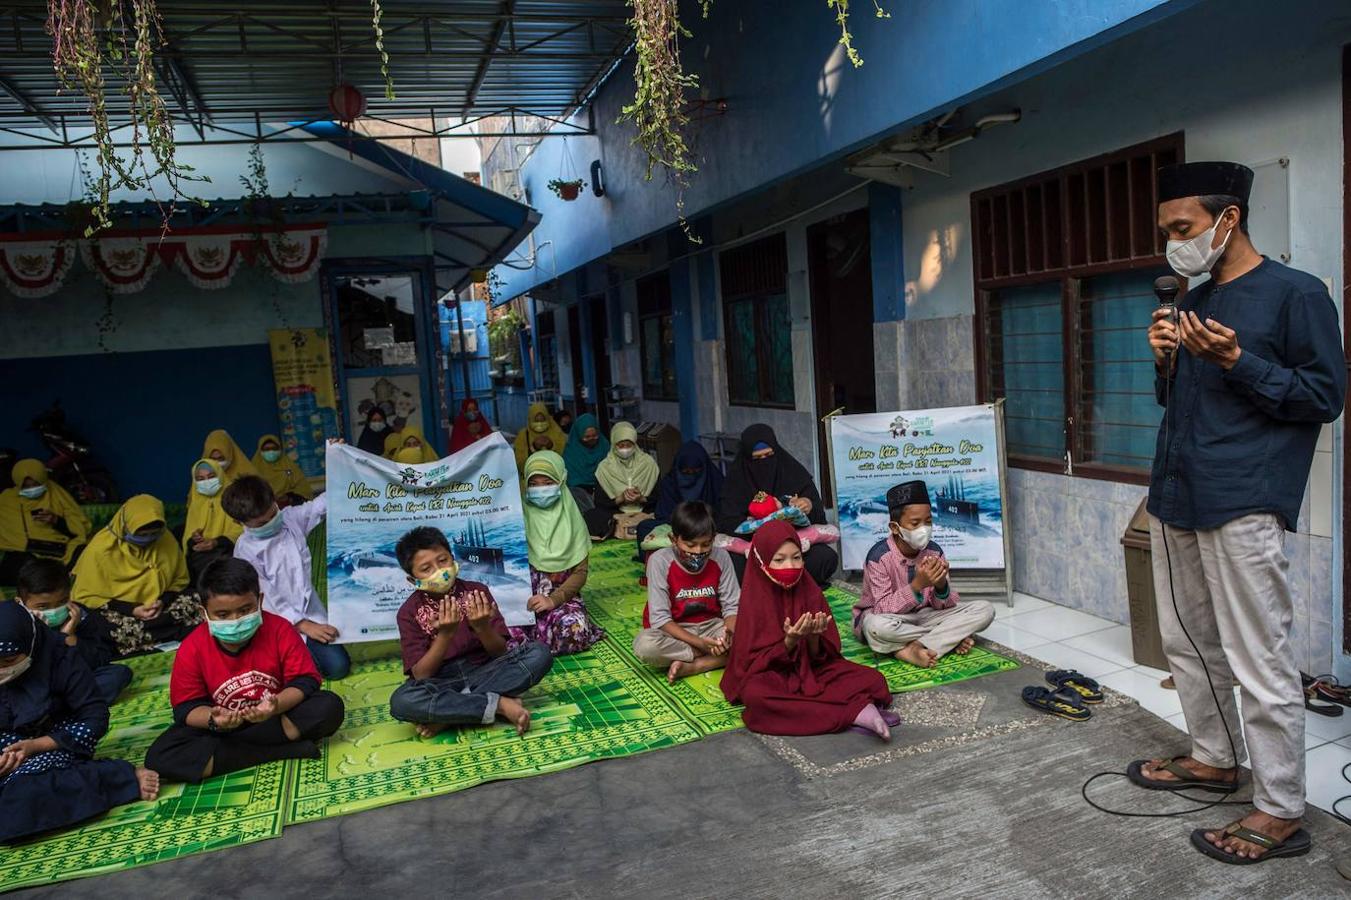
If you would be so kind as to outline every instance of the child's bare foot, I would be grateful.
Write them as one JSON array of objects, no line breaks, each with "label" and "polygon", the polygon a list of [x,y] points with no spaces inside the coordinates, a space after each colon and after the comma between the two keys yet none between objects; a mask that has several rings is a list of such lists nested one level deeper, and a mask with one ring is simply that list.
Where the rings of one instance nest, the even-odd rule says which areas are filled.
[{"label": "child's bare foot", "polygon": [[667,672],[668,683],[674,684],[678,679],[691,676],[723,667],[726,662],[726,656],[700,656],[691,661],[682,661],[678,660],[672,663]]},{"label": "child's bare foot", "polygon": [[859,713],[854,720],[854,724],[870,730],[884,741],[889,741],[891,737],[889,728],[877,707],[869,702]]},{"label": "child's bare foot", "polygon": [[955,647],[953,652],[959,655],[966,655],[975,646],[974,638],[969,636],[965,638]]},{"label": "child's bare foot", "polygon": [[415,725],[415,730],[419,737],[426,739],[433,737],[449,727],[447,723],[422,723]]},{"label": "child's bare foot", "polygon": [[531,719],[529,711],[518,700],[505,696],[500,696],[498,703],[497,715],[514,725],[519,735],[523,735],[529,730]]},{"label": "child's bare foot", "polygon": [[930,668],[934,666],[938,658],[937,654],[925,647],[917,641],[913,641],[894,654],[896,658],[921,668]]},{"label": "child's bare foot", "polygon": [[157,799],[160,788],[160,779],[158,772],[143,767],[136,767],[135,772],[140,790],[140,796],[143,801],[153,801]]}]

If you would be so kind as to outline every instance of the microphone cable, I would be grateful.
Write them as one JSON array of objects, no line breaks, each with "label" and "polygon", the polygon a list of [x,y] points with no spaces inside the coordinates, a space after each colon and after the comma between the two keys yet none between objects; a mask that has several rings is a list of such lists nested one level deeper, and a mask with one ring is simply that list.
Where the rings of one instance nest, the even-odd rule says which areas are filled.
[{"label": "microphone cable", "polygon": [[[1107,808],[1089,797],[1088,788],[1093,782],[1108,776],[1129,777],[1126,772],[1108,771],[1098,772],[1087,779],[1081,787],[1081,795],[1087,804],[1100,812],[1115,816],[1131,818],[1171,818],[1198,813],[1223,805],[1246,805],[1248,801],[1229,800],[1240,788],[1240,768],[1235,742],[1205,658],[1186,627],[1180,612],[1175,592],[1170,550],[1166,524],[1159,519],[1161,542],[1164,549],[1170,599],[1178,624],[1200,662],[1229,743],[1235,776],[1232,786],[1216,800],[1204,800],[1187,796],[1185,792],[1203,788],[1180,788],[1170,791],[1193,805],[1184,809],[1155,813],[1132,812]],[[1176,345],[1166,356],[1163,434],[1165,448],[1163,470],[1167,480],[1171,453],[1171,394],[1175,376],[1174,367],[1178,348]],[[1174,302],[1172,318],[1176,331],[1179,312]]]}]

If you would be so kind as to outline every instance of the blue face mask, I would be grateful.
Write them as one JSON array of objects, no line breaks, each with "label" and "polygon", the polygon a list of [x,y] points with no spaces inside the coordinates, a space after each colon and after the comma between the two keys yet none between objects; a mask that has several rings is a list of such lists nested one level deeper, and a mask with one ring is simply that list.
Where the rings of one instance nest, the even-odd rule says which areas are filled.
[{"label": "blue face mask", "polygon": [[212,477],[195,481],[195,488],[198,493],[204,496],[213,496],[220,492],[222,486],[220,478],[213,476]]},{"label": "blue face mask", "polygon": [[262,526],[254,527],[245,527],[244,531],[252,537],[265,540],[274,537],[281,531],[284,524],[284,518],[279,508],[271,519]]},{"label": "blue face mask", "polygon": [[141,547],[147,547],[157,542],[163,533],[160,529],[154,532],[146,534],[130,533],[124,535],[124,539],[131,544]]},{"label": "blue face mask", "polygon": [[528,503],[539,508],[548,508],[556,504],[561,496],[561,485],[539,485],[526,487],[526,499]]},{"label": "blue face mask", "polygon": [[711,554],[707,553],[695,554],[686,552],[676,547],[676,556],[682,567],[687,571],[694,574],[701,572],[704,568]]},{"label": "blue face mask", "polygon": [[281,457],[281,450],[265,450],[260,454],[264,460],[269,463],[276,463]]},{"label": "blue face mask", "polygon": [[262,623],[262,614],[260,609],[238,619],[221,621],[208,619],[207,622],[211,635],[223,643],[234,644],[242,643],[251,639],[259,629]]},{"label": "blue face mask", "polygon": [[47,491],[47,486],[43,484],[39,484],[31,487],[20,488],[18,492],[21,496],[27,499],[34,500],[40,499]]}]

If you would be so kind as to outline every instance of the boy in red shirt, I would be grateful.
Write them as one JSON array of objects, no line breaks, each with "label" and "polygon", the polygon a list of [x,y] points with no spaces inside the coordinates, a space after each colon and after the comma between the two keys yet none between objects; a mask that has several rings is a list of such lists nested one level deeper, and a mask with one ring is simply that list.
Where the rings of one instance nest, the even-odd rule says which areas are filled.
[{"label": "boy in red shirt", "polygon": [[146,764],[168,780],[193,782],[285,758],[318,758],[316,741],[334,734],[342,724],[345,706],[337,695],[320,689],[321,679],[310,653],[293,626],[282,617],[263,611],[257,571],[243,559],[223,558],[208,565],[198,582],[206,619],[179,646],[171,675],[170,694],[175,724],[161,734],[147,751]]},{"label": "boy in red shirt", "polygon": [[667,668],[668,681],[724,667],[736,625],[740,589],[729,552],[713,546],[717,526],[711,509],[701,501],[679,503],[671,515],[672,546],[654,552],[647,561],[648,600],[644,610],[643,627],[634,638],[633,655],[649,665]]},{"label": "boy in red shirt", "polygon": [[499,717],[511,723],[522,736],[530,727],[530,714],[518,698],[547,674],[554,659],[545,644],[530,641],[508,648],[509,632],[486,584],[457,579],[458,567],[447,540],[440,530],[426,525],[409,531],[397,542],[395,554],[416,589],[396,614],[407,681],[393,692],[389,703],[393,718],[415,724],[418,734],[428,738],[453,724],[490,724]]}]

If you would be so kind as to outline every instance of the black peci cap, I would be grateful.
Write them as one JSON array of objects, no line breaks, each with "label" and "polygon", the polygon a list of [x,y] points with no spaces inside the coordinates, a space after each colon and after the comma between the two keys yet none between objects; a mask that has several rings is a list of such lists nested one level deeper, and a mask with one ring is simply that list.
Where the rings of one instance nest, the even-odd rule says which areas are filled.
[{"label": "black peci cap", "polygon": [[886,495],[888,510],[893,512],[907,505],[917,504],[930,505],[929,493],[925,482],[920,479],[899,484],[889,489]]},{"label": "black peci cap", "polygon": [[1250,168],[1239,163],[1214,161],[1187,163],[1167,166],[1158,169],[1158,199],[1160,203],[1180,198],[1211,195],[1228,195],[1235,196],[1248,203],[1255,174]]}]

